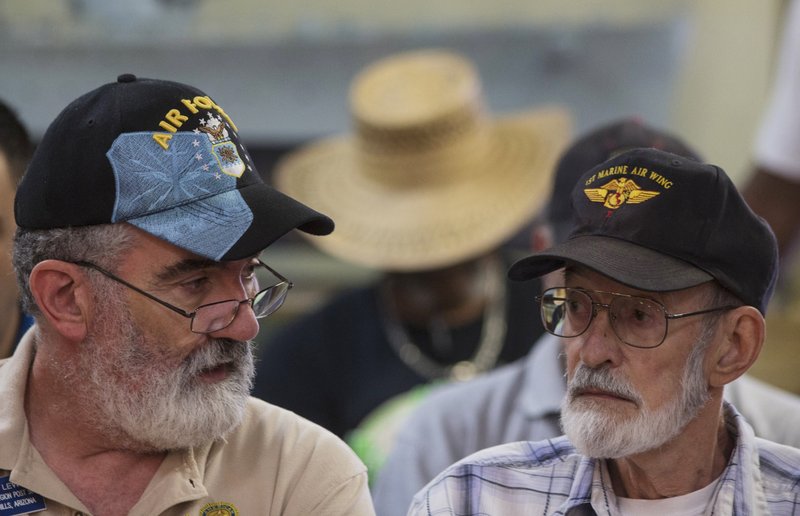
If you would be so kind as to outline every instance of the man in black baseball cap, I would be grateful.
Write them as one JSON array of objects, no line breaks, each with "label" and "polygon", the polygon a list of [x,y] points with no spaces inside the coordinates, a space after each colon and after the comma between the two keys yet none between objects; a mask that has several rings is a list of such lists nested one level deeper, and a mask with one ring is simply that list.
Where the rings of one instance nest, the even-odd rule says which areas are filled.
[{"label": "man in black baseball cap", "polygon": [[666,292],[688,288],[714,280],[740,298],[743,303],[755,307],[763,314],[773,290],[777,274],[777,255],[774,236],[768,225],[751,211],[727,175],[718,167],[653,149],[634,149],[604,163],[583,176],[572,192],[573,223],[571,233],[567,241],[515,263],[509,272],[511,279],[526,280],[557,269],[567,264],[582,265],[630,287],[651,291]]},{"label": "man in black baseball cap", "polygon": [[230,115],[208,95],[186,84],[125,75],[76,99],[57,116],[40,143],[15,197],[16,234],[14,264],[25,307],[36,319],[12,358],[0,365],[0,390],[6,394],[0,413],[0,492],[28,503],[26,510],[103,514],[373,514],[364,467],[340,439],[286,411],[249,397],[254,370],[251,342],[258,330],[258,318],[269,316],[282,305],[292,283],[258,259],[261,251],[292,228],[321,236],[334,230],[332,220],[261,182]]},{"label": "man in black baseball cap", "polygon": [[567,391],[561,406],[561,424],[566,436],[538,442],[519,442],[483,450],[449,467],[416,496],[409,514],[436,514],[451,511],[463,514],[509,514],[522,507],[530,513],[697,514],[766,512],[784,515],[798,511],[800,450],[755,438],[753,429],[723,396],[724,387],[745,373],[760,353],[765,333],[764,314],[774,285],[777,271],[777,245],[769,226],[752,212],[722,169],[658,149],[632,149],[609,159],[580,176],[572,190],[573,225],[568,240],[514,263],[508,275],[520,281],[563,268],[563,284],[548,289],[537,299],[545,329],[562,340],[566,363]]}]

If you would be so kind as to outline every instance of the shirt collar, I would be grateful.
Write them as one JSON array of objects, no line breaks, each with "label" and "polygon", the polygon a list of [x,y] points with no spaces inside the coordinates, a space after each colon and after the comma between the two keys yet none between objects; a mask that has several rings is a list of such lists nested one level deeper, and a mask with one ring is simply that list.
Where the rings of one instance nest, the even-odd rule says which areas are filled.
[{"label": "shirt collar", "polygon": [[[20,311],[20,315],[19,324],[16,336],[14,341],[13,346],[16,346],[21,340],[24,335],[30,327],[34,324],[34,320],[31,316],[24,312]],[[14,348],[12,346],[12,354]]]},{"label": "shirt collar", "polygon": [[0,392],[3,398],[0,404],[0,469],[11,470],[17,460],[25,432],[26,418],[24,408],[24,398],[29,370],[33,360],[34,352],[34,338],[35,328],[26,332],[13,355],[6,359],[0,361]]}]

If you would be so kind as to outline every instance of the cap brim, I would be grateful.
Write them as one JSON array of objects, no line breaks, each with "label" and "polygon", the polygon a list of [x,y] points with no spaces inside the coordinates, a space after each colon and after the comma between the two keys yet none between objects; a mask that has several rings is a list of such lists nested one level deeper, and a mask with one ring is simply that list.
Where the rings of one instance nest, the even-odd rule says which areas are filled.
[{"label": "cap brim", "polygon": [[522,259],[513,264],[507,274],[510,279],[519,281],[533,278],[556,270],[568,264],[582,265],[627,286],[641,290],[662,292],[678,290],[695,286],[715,279],[710,274],[687,262],[620,239],[594,235],[587,235],[573,238],[544,251]]},{"label": "cap brim", "polygon": [[128,222],[161,239],[199,255],[218,261],[238,260],[256,255],[279,238],[293,229],[316,235],[326,235],[335,228],[332,220],[288,196],[262,183],[256,183],[237,189],[224,192],[165,210],[126,220]]},{"label": "cap brim", "polygon": [[244,234],[223,256],[222,260],[236,260],[255,255],[284,235],[294,229],[313,235],[328,235],[334,230],[334,222],[327,216],[265,184],[257,183],[238,190],[253,213],[253,222]]}]

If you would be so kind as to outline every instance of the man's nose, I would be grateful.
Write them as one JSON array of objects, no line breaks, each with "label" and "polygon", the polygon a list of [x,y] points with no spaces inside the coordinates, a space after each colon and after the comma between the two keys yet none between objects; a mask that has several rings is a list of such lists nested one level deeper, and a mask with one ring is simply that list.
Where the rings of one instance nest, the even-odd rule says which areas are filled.
[{"label": "man's nose", "polygon": [[[620,358],[620,341],[615,332],[612,325],[612,315],[609,305],[601,303],[593,303],[593,316],[588,327],[582,336],[576,337],[581,340],[579,351],[581,360],[589,367],[598,367],[607,363],[614,365],[618,363]],[[600,314],[601,309],[606,314]]]}]

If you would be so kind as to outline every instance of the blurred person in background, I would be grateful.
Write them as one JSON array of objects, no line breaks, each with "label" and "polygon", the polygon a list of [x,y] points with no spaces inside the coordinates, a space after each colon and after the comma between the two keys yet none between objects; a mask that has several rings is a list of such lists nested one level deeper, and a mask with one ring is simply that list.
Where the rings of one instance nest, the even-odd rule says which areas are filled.
[{"label": "blurred person in background", "polygon": [[486,111],[478,75],[471,61],[448,50],[430,49],[392,55],[367,66],[351,83],[350,103],[355,133],[325,139],[305,146],[277,165],[276,184],[289,194],[324,211],[336,220],[337,230],[330,239],[310,239],[311,243],[333,257],[381,272],[374,284],[337,294],[313,312],[300,317],[263,339],[254,395],[291,410],[346,437],[373,413],[390,416],[380,409],[386,401],[429,382],[467,379],[525,355],[543,330],[538,319],[530,317],[524,302],[537,293],[537,285],[509,286],[503,273],[513,259],[503,251],[503,244],[529,223],[546,198],[552,166],[568,137],[570,118],[561,108],[545,108],[493,119]]},{"label": "blurred person in background", "polygon": [[[545,332],[528,356],[467,383],[441,386],[433,390],[400,428],[390,454],[374,482],[373,495],[377,512],[382,516],[405,515],[413,495],[447,466],[481,449],[512,441],[536,441],[561,435],[560,418],[562,400],[566,391],[565,368],[562,344],[556,336]],[[597,127],[577,139],[561,157],[556,168],[551,195],[532,239],[532,250],[539,253],[553,244],[566,241],[571,228],[572,212],[570,197],[574,184],[584,172],[621,152],[639,147],[657,148],[700,161],[699,154],[677,136],[648,125],[637,118],[623,118]],[[757,436],[798,447],[800,443],[800,398],[745,375],[726,387],[725,395],[753,425]],[[562,281],[559,272],[543,277],[543,288],[547,289]]]},{"label": "blurred person in background", "polygon": [[33,151],[33,147],[27,131],[19,118],[7,104],[0,100],[0,359],[10,356],[24,333],[33,324],[33,319],[21,310],[18,290],[11,260],[14,233],[16,228],[13,211],[13,201],[16,188],[24,173]]}]

